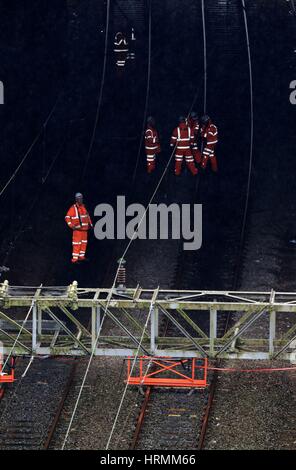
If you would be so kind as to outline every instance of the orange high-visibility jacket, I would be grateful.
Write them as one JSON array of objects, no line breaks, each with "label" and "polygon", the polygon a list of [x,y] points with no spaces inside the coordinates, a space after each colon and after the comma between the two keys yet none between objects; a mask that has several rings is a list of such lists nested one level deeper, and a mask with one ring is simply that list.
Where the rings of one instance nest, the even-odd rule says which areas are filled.
[{"label": "orange high-visibility jacket", "polygon": [[91,219],[84,205],[84,204],[79,205],[77,204],[73,204],[68,211],[66,217],[65,215],[65,220],[69,227],[74,230],[80,230],[85,231],[89,230],[89,228],[93,227]]},{"label": "orange high-visibility jacket", "polygon": [[177,145],[177,150],[186,150],[190,149],[190,146],[194,144],[194,137],[191,129],[189,125],[185,123],[181,123],[178,127],[174,129],[171,139],[171,146]]},{"label": "orange high-visibility jacket", "polygon": [[208,126],[201,129],[201,137],[206,140],[206,144],[204,149],[203,154],[210,157],[214,155],[214,150],[216,145],[218,141],[218,130],[216,126],[212,123],[208,123],[210,124]]},{"label": "orange high-visibility jacket", "polygon": [[160,153],[160,146],[158,134],[157,130],[150,126],[148,126],[145,133],[145,145],[146,155],[154,155]]},{"label": "orange high-visibility jacket", "polygon": [[192,133],[194,139],[193,148],[196,149],[197,147],[198,136],[200,127],[197,119],[193,119],[189,117],[187,121],[188,124],[191,129],[191,133]]}]

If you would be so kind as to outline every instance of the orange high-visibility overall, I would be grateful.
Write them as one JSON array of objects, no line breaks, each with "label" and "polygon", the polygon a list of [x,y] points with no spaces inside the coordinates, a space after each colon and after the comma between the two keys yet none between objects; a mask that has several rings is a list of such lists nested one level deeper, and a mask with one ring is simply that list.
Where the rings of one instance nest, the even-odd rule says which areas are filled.
[{"label": "orange high-visibility overall", "polygon": [[88,230],[93,227],[91,219],[84,205],[76,203],[77,204],[72,205],[65,216],[65,220],[69,227],[73,230],[72,245],[72,263],[85,259],[85,255],[87,246],[88,238]]}]

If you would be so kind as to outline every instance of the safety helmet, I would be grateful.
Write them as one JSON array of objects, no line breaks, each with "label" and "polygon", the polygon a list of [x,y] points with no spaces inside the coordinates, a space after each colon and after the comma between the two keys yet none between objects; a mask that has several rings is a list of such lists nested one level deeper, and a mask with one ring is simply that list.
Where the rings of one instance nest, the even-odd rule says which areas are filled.
[{"label": "safety helmet", "polygon": [[200,124],[203,125],[207,125],[209,123],[210,119],[211,118],[207,115],[203,115],[200,119]]},{"label": "safety helmet", "polygon": [[75,195],[75,199],[83,197],[84,196],[80,193],[78,191]]},{"label": "safety helmet", "polygon": [[180,116],[178,120],[179,123],[186,122],[186,118],[184,116]]},{"label": "safety helmet", "polygon": [[149,124],[153,126],[155,125],[155,120],[153,116],[149,116],[147,119],[147,123],[149,126]]},{"label": "safety helmet", "polygon": [[191,113],[190,111],[189,117],[194,120],[198,120],[198,114],[196,112],[192,111]]}]

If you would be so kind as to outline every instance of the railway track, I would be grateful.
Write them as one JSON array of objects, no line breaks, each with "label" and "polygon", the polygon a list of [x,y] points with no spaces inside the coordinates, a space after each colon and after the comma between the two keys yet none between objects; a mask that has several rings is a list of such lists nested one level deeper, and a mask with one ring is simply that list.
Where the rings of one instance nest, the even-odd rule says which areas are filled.
[{"label": "railway track", "polygon": [[[216,374],[211,374],[211,384],[208,390],[197,390],[190,395],[188,391],[160,390],[160,391],[147,388],[140,412],[137,420],[136,431],[132,438],[131,449],[143,448],[202,449],[206,434],[208,419],[215,394]],[[196,258],[187,253],[183,253],[175,263],[172,262],[172,269],[177,269],[175,283],[184,287],[208,286],[219,280],[219,285],[224,284],[229,289],[233,284],[232,274],[237,261],[231,253],[233,248],[238,242],[240,228],[239,224],[224,231],[223,239],[214,242],[214,232],[219,227],[219,223],[238,217],[240,205],[235,199],[240,196],[240,179],[238,178],[237,187],[230,191],[227,211],[225,212],[213,190],[213,184],[204,183],[200,195],[206,194],[206,203],[210,203],[210,215],[208,225],[214,221],[214,231],[210,235],[210,241],[213,242],[213,247],[209,247],[205,252]],[[62,400],[52,414],[44,429],[42,440],[35,436],[38,442],[34,444],[34,434],[35,428],[27,417],[21,417],[11,428],[7,427],[12,443],[13,435],[18,436],[19,448],[29,448],[32,443],[40,448],[50,448],[55,428],[62,413],[63,405]],[[26,425],[28,433],[32,429],[32,439],[28,439],[27,447],[20,447],[25,444],[22,438]],[[229,318],[227,315],[219,327],[218,335],[221,336]],[[167,323],[167,334],[172,334],[173,330],[169,328]],[[225,179],[231,179],[232,173],[228,172]],[[66,393],[61,391],[61,395],[65,397]],[[207,266],[212,262],[211,270]],[[232,185],[237,184],[232,178]],[[236,44],[239,52],[239,45],[237,40]],[[220,255],[215,257],[218,249]],[[229,264],[225,270],[225,262]],[[219,42],[218,34],[215,39]],[[38,391],[38,383],[35,387]],[[235,203],[229,201],[234,199]],[[224,217],[219,216],[223,213]]]},{"label": "railway track", "polygon": [[[199,183],[196,189],[194,201],[205,204],[207,209],[206,218],[203,222],[203,231],[206,235],[207,247],[196,254],[181,252],[175,266],[175,276],[173,286],[179,288],[212,288],[231,289],[237,284],[243,259],[242,242],[246,228],[243,215],[247,205],[248,194],[244,196],[241,189],[246,184],[249,167],[241,167],[234,180],[231,167],[227,167],[227,162],[224,162],[224,174],[218,176],[207,173],[199,177]],[[192,392],[170,390],[162,391],[147,387],[136,422],[135,429],[130,444],[130,449],[202,449],[207,429],[207,425],[215,392],[217,374],[209,373],[210,387],[205,390],[196,390]],[[225,58],[225,65],[229,60],[229,56],[233,60],[245,46],[244,30],[240,27],[240,3],[236,2],[226,14],[234,21],[237,35],[236,39],[222,36],[226,33],[220,23],[221,10],[216,2],[206,4],[206,14],[210,20],[207,31],[207,37],[213,40],[212,48],[220,48],[221,57]],[[218,325],[218,336],[222,336],[230,321],[230,316],[225,314]],[[174,327],[165,322],[162,333],[174,336]],[[219,195],[223,188],[227,179],[232,179],[232,185],[223,194],[223,198],[219,199]],[[248,107],[242,98],[232,103],[233,111],[242,105]],[[214,66],[213,58],[208,55],[208,70],[211,71]],[[224,155],[234,152],[234,147],[224,150]],[[208,101],[208,107],[215,106],[211,95]],[[249,136],[245,136],[247,146],[249,143]],[[180,196],[173,199],[181,201]],[[185,436],[190,436],[187,443]],[[221,81],[225,79],[222,72]],[[235,73],[232,78],[235,84]],[[220,109],[220,120],[223,118]],[[225,121],[229,118],[226,112]],[[249,67],[245,64],[246,72]],[[240,123],[236,122],[239,130]]]},{"label": "railway track", "polygon": [[[39,360],[35,360],[30,367],[30,373],[21,378],[15,384],[15,388],[7,389],[0,403],[1,424],[0,429],[0,449],[13,450],[29,450],[47,449],[54,429],[64,403],[71,385],[76,365],[76,360],[62,360],[44,359],[41,365]],[[18,370],[20,374],[26,367],[25,361],[18,361]]]},{"label": "railway track", "polygon": [[[152,387],[147,387],[137,420],[134,433],[130,445],[130,449],[168,449],[177,450],[194,449],[201,450],[204,444],[208,422],[215,394],[218,373],[215,371],[209,374],[209,388],[204,390],[156,390]],[[208,204],[211,221],[223,214],[224,219],[231,219],[232,214],[236,214],[238,223],[222,231],[223,236],[219,241],[220,245],[219,254],[212,266],[208,267],[207,258],[214,259],[211,246],[200,255],[194,256],[190,253],[181,251],[175,267],[175,278],[173,287],[190,289],[196,287],[197,283],[201,287],[207,288],[218,283],[220,288],[236,289],[238,283],[243,261],[243,245],[246,229],[243,214],[247,207],[248,193],[243,204],[238,195],[239,187],[232,189],[231,198],[238,203],[229,206],[218,203],[210,187],[215,180],[209,185],[199,177],[194,196],[194,202],[204,202]],[[231,320],[230,314],[226,312],[219,319],[217,337],[223,336]],[[176,336],[175,328],[165,319],[161,334],[166,335]],[[157,437],[154,438],[155,434],[154,429],[158,430]],[[225,259],[227,259],[227,269],[225,269]],[[214,230],[218,226],[214,223]],[[221,365],[220,361],[215,365]],[[212,234],[210,229],[210,239]]]},{"label": "railway track", "polygon": [[[129,449],[170,449],[175,450],[202,449],[206,434],[208,421],[215,393],[217,377],[216,371],[208,374],[210,388],[193,390],[156,389],[152,387],[147,387],[142,405],[138,416],[134,434]],[[196,280],[200,275],[200,267],[189,254],[181,251],[176,268],[176,276],[173,287],[191,288],[196,287]],[[217,333],[218,337],[223,336],[231,320],[229,313],[219,316],[218,329]],[[162,327],[161,336],[177,336],[178,332],[175,327],[165,320]],[[227,280],[228,286],[237,282],[240,270],[236,269],[237,275],[233,281],[232,268],[224,278],[224,284]],[[241,225],[236,225],[231,234],[231,239],[239,243],[241,231]],[[242,251],[238,249],[239,259],[229,259],[229,264],[241,266],[242,260]],[[153,429],[159,429],[155,439]],[[192,320],[197,319],[191,313]],[[194,335],[194,331],[189,332]]]}]

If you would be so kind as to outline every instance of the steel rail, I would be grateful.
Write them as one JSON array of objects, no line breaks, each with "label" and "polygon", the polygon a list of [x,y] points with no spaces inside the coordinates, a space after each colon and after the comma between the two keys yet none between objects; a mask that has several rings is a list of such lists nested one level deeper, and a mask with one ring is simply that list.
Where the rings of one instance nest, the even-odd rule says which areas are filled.
[{"label": "steel rail", "polygon": [[[245,3],[245,0],[241,0],[242,5],[245,29],[248,55],[249,71],[250,97],[250,146],[249,163],[247,187],[241,232],[240,238],[239,249],[237,255],[236,267],[233,280],[233,289],[235,289],[238,283],[239,277],[239,271],[241,266],[243,249],[245,239],[247,216],[249,205],[249,200],[251,177],[253,157],[254,118],[253,109],[253,90],[252,67],[247,18]],[[197,449],[201,450],[204,448],[208,426],[210,416],[218,381],[218,371],[214,371],[212,379],[209,388],[209,392],[208,399],[201,425],[200,436],[199,434]],[[231,314],[229,313],[227,317],[225,326],[224,327],[224,334],[226,333]],[[217,367],[221,364],[221,360],[218,360]]]}]

